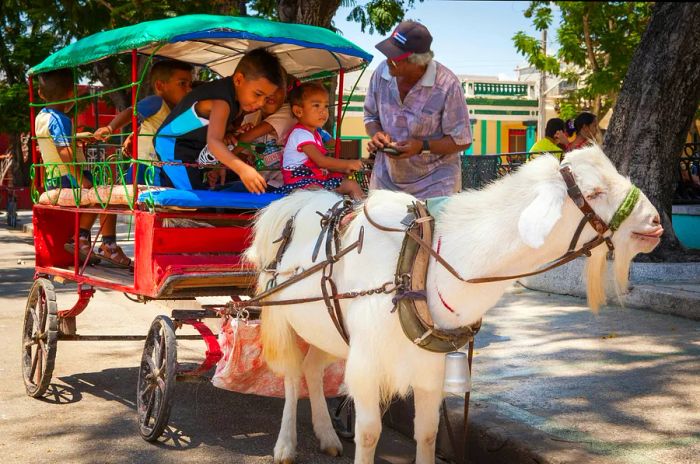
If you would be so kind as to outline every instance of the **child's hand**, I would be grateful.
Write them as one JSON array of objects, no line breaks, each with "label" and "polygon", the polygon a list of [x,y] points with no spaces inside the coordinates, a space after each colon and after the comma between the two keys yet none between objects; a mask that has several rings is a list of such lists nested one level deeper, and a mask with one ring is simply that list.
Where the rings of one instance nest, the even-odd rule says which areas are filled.
[{"label": "child's hand", "polygon": [[106,126],[98,128],[93,135],[95,139],[102,141],[106,141],[112,135],[112,131],[111,127],[107,126]]},{"label": "child's hand", "polygon": [[241,125],[235,132],[236,136],[237,135],[244,133],[248,131],[254,127],[253,124],[249,123],[248,123]]},{"label": "child's hand", "polygon": [[89,189],[92,188],[93,184],[89,180],[84,177],[83,178],[81,181],[81,187],[85,189]]},{"label": "child's hand", "polygon": [[224,185],[226,178],[226,168],[217,168],[219,169],[214,169],[207,172],[207,177],[209,188],[212,189],[218,185]]},{"label": "child's hand", "polygon": [[266,183],[263,177],[259,174],[255,168],[246,165],[245,169],[238,173],[241,180],[244,184],[247,190],[253,193],[260,194],[265,192],[266,187]]},{"label": "child's hand", "polygon": [[362,161],[360,160],[348,160],[345,170],[346,173],[351,174],[355,172],[360,171],[364,169],[364,165]]},{"label": "child's hand", "polygon": [[227,146],[230,145],[235,147],[236,146],[238,142],[234,133],[227,132],[224,137],[224,142]]},{"label": "child's hand", "polygon": [[122,147],[123,149],[123,153],[127,155],[131,155],[132,149],[133,132],[124,140]]}]

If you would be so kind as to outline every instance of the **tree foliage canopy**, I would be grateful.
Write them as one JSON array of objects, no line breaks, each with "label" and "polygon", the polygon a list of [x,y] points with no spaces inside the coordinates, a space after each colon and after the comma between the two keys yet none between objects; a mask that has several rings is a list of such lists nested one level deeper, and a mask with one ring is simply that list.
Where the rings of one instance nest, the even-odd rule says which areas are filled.
[{"label": "tree foliage canopy", "polygon": [[561,13],[561,21],[557,27],[556,36],[559,48],[555,56],[545,57],[539,40],[520,31],[513,38],[516,49],[527,58],[528,62],[538,70],[561,76],[569,81],[578,83],[578,88],[569,95],[569,103],[579,110],[584,106],[601,112],[612,106],[618,94],[632,56],[648,24],[653,3],[645,2],[601,2],[531,1],[524,17],[531,18],[536,29],[540,31],[551,28],[553,20],[552,7],[557,7]]}]

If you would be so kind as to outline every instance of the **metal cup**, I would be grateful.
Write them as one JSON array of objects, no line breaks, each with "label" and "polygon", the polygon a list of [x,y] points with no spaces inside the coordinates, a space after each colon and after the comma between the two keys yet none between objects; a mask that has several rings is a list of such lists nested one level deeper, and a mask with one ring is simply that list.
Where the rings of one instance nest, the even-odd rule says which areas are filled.
[{"label": "metal cup", "polygon": [[471,377],[468,364],[467,353],[455,351],[445,354],[445,367],[444,384],[443,391],[449,393],[462,394],[470,391],[471,383]]}]

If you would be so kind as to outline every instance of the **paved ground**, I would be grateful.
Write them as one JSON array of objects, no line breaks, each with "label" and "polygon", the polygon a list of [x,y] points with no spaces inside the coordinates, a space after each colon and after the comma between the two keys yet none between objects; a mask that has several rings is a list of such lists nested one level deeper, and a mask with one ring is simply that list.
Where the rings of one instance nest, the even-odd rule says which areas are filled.
[{"label": "paved ground", "polygon": [[617,307],[604,307],[597,316],[587,310],[580,299],[514,288],[485,318],[482,330],[476,339],[472,398],[476,407],[482,404],[515,421],[582,447],[600,462],[651,463],[700,463],[700,322],[661,314]]},{"label": "paved ground", "polygon": [[[283,405],[282,400],[240,395],[217,389],[208,384],[177,384],[175,403],[167,436],[155,445],[144,442],[138,434],[135,409],[136,370],[143,347],[143,342],[59,342],[53,380],[47,397],[41,401],[25,396],[20,367],[20,346],[23,311],[33,274],[33,247],[30,237],[19,232],[7,230],[3,223],[0,227],[0,414],[0,455],[5,463],[65,462],[74,464],[113,463],[186,463],[193,462],[270,463]],[[145,334],[155,315],[169,312],[156,304],[143,305],[130,302],[121,294],[98,290],[89,307],[78,319],[78,332],[84,334]],[[352,454],[352,444],[345,442],[346,452],[343,458],[331,458],[316,453],[317,444],[311,428],[308,400],[300,401],[299,441],[299,463],[350,463]],[[378,463],[410,463],[415,449],[410,440],[391,430],[384,431]],[[179,359],[185,361],[199,359],[205,346],[197,341],[179,342]],[[59,309],[75,303],[75,289],[67,285],[57,287]]]}]

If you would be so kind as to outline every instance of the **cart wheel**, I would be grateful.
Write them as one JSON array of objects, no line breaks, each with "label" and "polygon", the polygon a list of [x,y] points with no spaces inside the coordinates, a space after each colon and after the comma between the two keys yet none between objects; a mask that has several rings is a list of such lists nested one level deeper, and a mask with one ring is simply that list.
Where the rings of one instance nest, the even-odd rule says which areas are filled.
[{"label": "cart wheel", "polygon": [[338,399],[340,403],[335,407],[331,407],[331,418],[334,429],[340,438],[348,440],[353,440],[355,435],[354,431],[355,421],[355,417],[354,404],[352,400],[349,396],[346,396]]},{"label": "cart wheel", "polygon": [[158,316],[152,324],[146,339],[139,372],[137,391],[137,409],[139,426],[141,435],[146,441],[153,442],[159,438],[167,426],[172,405],[177,365],[177,351],[175,331],[172,320],[166,316]]},{"label": "cart wheel", "polygon": [[34,283],[30,291],[25,310],[22,343],[22,354],[23,376],[27,394],[35,398],[41,397],[47,389],[52,375],[57,348],[58,328],[56,299],[53,284],[45,278],[38,278]]}]

